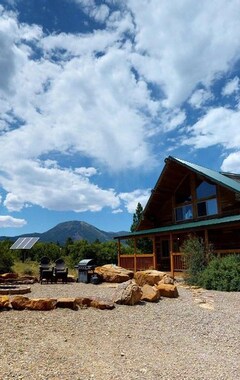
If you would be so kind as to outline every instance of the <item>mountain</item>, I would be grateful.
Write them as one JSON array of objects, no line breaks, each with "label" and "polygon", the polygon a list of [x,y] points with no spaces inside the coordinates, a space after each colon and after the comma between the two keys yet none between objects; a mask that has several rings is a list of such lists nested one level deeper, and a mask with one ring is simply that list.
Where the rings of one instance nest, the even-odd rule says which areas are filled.
[{"label": "mountain", "polygon": [[124,231],[116,232],[109,232],[103,231],[97,228],[92,225],[82,221],[68,221],[59,224],[47,231],[43,233],[31,233],[17,236],[13,237],[0,237],[0,240],[5,240],[9,239],[12,241],[16,241],[20,237],[31,236],[35,237],[39,237],[39,242],[48,242],[59,243],[60,245],[64,245],[67,239],[70,238],[74,241],[77,240],[86,240],[89,242],[93,242],[97,240],[104,242],[112,240],[115,236],[127,234],[128,232]]}]

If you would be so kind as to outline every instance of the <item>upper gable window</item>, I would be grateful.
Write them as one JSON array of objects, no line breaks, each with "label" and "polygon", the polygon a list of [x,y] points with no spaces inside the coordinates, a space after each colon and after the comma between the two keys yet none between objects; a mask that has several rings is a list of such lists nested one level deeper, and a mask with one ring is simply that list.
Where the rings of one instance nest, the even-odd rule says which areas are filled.
[{"label": "upper gable window", "polygon": [[216,194],[217,192],[216,185],[210,183],[206,181],[201,181],[199,185],[196,187],[197,209],[197,216],[200,217],[204,217],[213,215],[217,215],[218,211]]},{"label": "upper gable window", "polygon": [[202,199],[206,198],[215,197],[216,195],[216,185],[211,184],[205,181],[202,181],[198,186],[196,189],[196,193],[197,199]]},{"label": "upper gable window", "polygon": [[175,196],[175,201],[179,206],[179,204],[188,203],[192,201],[191,190],[190,183],[190,179],[188,175],[176,191]]}]

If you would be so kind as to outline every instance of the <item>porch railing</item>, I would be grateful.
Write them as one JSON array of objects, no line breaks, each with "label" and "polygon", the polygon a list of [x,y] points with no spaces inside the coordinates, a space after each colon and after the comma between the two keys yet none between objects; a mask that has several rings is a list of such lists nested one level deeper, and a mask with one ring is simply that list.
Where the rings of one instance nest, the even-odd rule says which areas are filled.
[{"label": "porch railing", "polygon": [[170,258],[171,256],[171,274],[174,278],[174,273],[177,272],[183,272],[186,270],[186,266],[183,253],[178,252],[176,253],[171,253]]},{"label": "porch railing", "polygon": [[[156,269],[156,264],[154,254],[135,254],[137,255],[119,254],[118,257],[118,265],[124,268],[134,271],[144,270],[151,269]],[[170,254],[171,264],[171,275],[174,277],[175,272],[182,272],[186,271],[186,264],[184,258],[184,254],[179,252],[174,252]],[[221,250],[214,250],[213,254],[220,257],[227,255],[237,253],[235,254],[240,254],[240,249],[223,249]]]},{"label": "porch railing", "polygon": [[[179,252],[175,253],[172,253],[171,256],[171,274],[174,278],[174,273],[177,272],[182,272],[186,271],[186,264],[184,258],[184,254]],[[214,250],[212,254],[218,257],[222,257],[231,254],[240,254],[240,249],[223,249],[219,250]]]},{"label": "porch railing", "polygon": [[135,271],[150,269],[154,269],[155,264],[154,261],[154,255],[152,254],[141,254],[131,255],[125,254],[127,255],[119,255],[118,258],[118,265],[122,267],[130,270]]}]

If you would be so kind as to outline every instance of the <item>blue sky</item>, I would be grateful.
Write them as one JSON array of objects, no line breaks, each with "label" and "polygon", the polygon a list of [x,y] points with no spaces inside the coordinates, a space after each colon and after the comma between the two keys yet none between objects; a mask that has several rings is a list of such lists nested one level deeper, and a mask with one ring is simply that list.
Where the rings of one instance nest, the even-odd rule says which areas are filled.
[{"label": "blue sky", "polygon": [[240,0],[234,0],[171,0],[0,0],[0,235],[10,236],[34,232],[43,232],[66,220],[83,220],[105,231],[129,230],[137,203],[145,204],[164,165],[164,159],[170,155],[217,170],[240,173]]}]

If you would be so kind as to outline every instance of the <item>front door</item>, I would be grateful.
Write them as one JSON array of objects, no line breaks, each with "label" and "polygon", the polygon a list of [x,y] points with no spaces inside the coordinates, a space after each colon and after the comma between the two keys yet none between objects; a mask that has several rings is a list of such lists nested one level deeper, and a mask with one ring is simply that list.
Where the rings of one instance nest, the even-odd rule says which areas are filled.
[{"label": "front door", "polygon": [[166,237],[156,237],[156,247],[157,265],[157,269],[161,271],[170,271],[170,239]]}]

